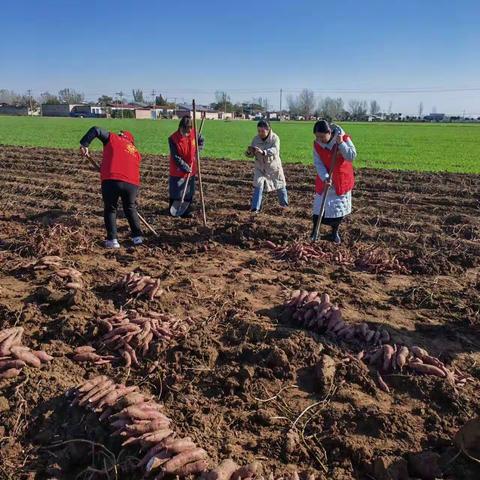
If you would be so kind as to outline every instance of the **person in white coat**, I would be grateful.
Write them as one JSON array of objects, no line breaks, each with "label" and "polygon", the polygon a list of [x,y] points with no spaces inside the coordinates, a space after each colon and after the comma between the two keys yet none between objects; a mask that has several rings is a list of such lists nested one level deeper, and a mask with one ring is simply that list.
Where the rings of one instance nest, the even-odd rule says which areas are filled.
[{"label": "person in white coat", "polygon": [[258,134],[252,141],[246,152],[246,157],[255,158],[254,179],[254,191],[251,204],[251,212],[258,213],[261,208],[264,189],[268,192],[276,191],[280,206],[286,208],[288,205],[288,195],[286,187],[286,182],[280,156],[280,140],[277,134],[273,132],[269,123],[265,120],[260,120],[257,125],[257,130]]},{"label": "person in white coat", "polygon": [[[318,222],[331,226],[332,231],[327,239],[337,244],[341,243],[339,228],[344,218],[352,212],[352,192],[355,182],[353,166],[353,162],[357,154],[356,149],[350,137],[338,125],[330,124],[323,119],[315,123],[313,131],[315,138],[313,150],[313,159],[317,175],[316,177],[315,194],[313,206],[313,222],[312,239]],[[324,189],[326,184],[330,185],[326,198],[325,209],[323,217],[319,218]],[[330,177],[331,165],[335,150],[337,150],[335,167]]]}]

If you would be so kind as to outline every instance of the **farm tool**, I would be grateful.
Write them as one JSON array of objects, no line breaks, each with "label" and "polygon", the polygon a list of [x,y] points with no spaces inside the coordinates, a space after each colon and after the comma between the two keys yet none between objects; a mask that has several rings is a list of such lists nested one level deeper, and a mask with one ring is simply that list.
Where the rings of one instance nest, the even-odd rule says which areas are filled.
[{"label": "farm tool", "polygon": [[[140,220],[147,228],[149,230],[156,236],[158,237],[158,234],[154,229],[147,221],[138,211],[137,214]],[[98,171],[100,171],[100,167],[96,161],[89,155],[86,155],[86,157],[92,166]]]},{"label": "farm tool", "polygon": [[[331,187],[331,183],[330,183],[336,164],[338,149],[338,144],[336,143],[334,144],[332,158],[329,173],[329,182],[324,182],[324,190],[322,195],[322,199],[319,213],[318,218],[316,221],[313,233],[311,239],[314,242],[318,240],[320,231],[321,223],[323,217],[325,212],[325,208],[327,196],[329,191]],[[335,135],[333,141],[336,142],[337,135]]]},{"label": "farm tool", "polygon": [[[188,187],[189,181],[191,177],[191,173],[189,173],[186,180],[181,200],[175,200],[170,208],[170,212],[172,216],[176,217],[180,217],[185,214],[189,207],[192,201],[185,201],[185,198]],[[200,136],[203,128],[205,117],[203,117],[201,122],[199,131],[197,136]],[[198,141],[196,145],[198,146]],[[197,149],[198,152],[198,147]]]}]

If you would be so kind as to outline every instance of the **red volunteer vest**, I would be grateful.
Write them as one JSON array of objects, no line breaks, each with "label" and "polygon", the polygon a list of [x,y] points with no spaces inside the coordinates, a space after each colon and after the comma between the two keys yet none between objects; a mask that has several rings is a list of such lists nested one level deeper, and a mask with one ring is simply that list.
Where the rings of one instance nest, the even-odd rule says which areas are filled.
[{"label": "red volunteer vest", "polygon": [[[195,133],[193,128],[188,135],[184,136],[178,131],[171,135],[170,138],[176,146],[178,155],[192,168],[192,176],[195,176],[197,172],[196,153],[195,142]],[[177,166],[172,156],[170,156],[170,176],[179,177],[183,178],[188,176],[188,173],[186,173]]]},{"label": "red volunteer vest", "polygon": [[[337,195],[343,195],[352,190],[355,184],[354,173],[352,162],[345,160],[339,151],[337,152],[336,163],[332,178],[332,182]],[[314,140],[314,147],[324,165],[329,172],[330,170],[332,155],[332,151],[322,147]],[[324,183],[317,174],[316,179],[315,190],[317,194],[322,194],[324,187]],[[343,135],[343,141],[347,141],[351,138],[347,135]]]},{"label": "red volunteer vest", "polygon": [[133,144],[126,139],[114,133],[110,133],[109,142],[104,146],[103,153],[103,160],[100,167],[100,172],[101,180],[117,180],[122,181],[136,185],[140,185],[140,169],[141,155]]}]

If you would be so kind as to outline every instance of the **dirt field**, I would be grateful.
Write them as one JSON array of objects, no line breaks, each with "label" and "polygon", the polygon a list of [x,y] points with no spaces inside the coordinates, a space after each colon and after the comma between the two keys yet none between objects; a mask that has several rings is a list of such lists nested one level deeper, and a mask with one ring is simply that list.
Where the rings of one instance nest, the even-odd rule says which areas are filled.
[{"label": "dirt field", "polygon": [[[283,213],[269,194],[263,212],[252,220],[247,206],[251,192],[251,165],[241,162],[205,161],[204,170],[209,227],[203,228],[199,219],[175,220],[166,216],[166,160],[149,155],[145,159],[139,209],[161,234],[157,239],[149,235],[145,246],[108,252],[100,247],[104,233],[98,177],[72,151],[1,146],[0,151],[0,328],[23,325],[26,345],[44,349],[56,358],[40,370],[26,368],[18,378],[0,381],[0,479],[82,479],[141,478],[140,473],[118,474],[107,463],[106,448],[121,467],[128,455],[97,417],[67,403],[65,392],[93,374],[105,373],[119,382],[138,385],[161,401],[177,430],[207,450],[213,463],[230,456],[241,463],[258,459],[266,470],[282,476],[296,469],[326,480],[406,478],[379,475],[378,462],[400,462],[414,452],[438,452],[444,479],[480,479],[480,466],[457,452],[451,437],[469,419],[479,415],[480,361],[480,176],[362,170],[358,172],[353,214],[344,227],[342,252],[379,247],[385,256],[397,259],[404,273],[375,274],[358,264],[337,267],[329,263],[275,260],[264,240],[280,243],[308,239],[313,169],[303,165],[286,166],[291,208]],[[457,389],[441,378],[399,373],[384,376],[392,393],[381,392],[368,368],[352,356],[360,350],[321,334],[313,334],[281,319],[281,306],[290,291],[300,288],[328,293],[343,309],[345,319],[385,325],[396,344],[421,345],[448,364],[472,376],[465,386]],[[185,338],[156,351],[138,367],[87,366],[71,361],[73,348],[91,343],[98,333],[93,319],[119,310],[122,306],[144,312],[151,310],[192,318],[196,322]],[[161,279],[165,294],[153,301],[132,300],[114,285],[121,277],[134,270]],[[29,263],[44,255],[58,255],[82,273],[86,289],[74,291],[64,287],[49,269],[35,271]],[[336,361],[334,386],[326,393],[319,386],[313,368],[325,352]],[[120,243],[128,245],[126,220],[119,219]],[[332,245],[321,243],[326,251],[332,251]]]}]

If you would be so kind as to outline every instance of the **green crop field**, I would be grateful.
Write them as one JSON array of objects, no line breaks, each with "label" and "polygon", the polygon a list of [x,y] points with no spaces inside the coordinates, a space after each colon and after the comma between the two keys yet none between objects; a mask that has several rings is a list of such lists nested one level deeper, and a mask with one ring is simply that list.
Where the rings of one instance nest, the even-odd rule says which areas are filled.
[{"label": "green crop field", "polygon": [[[344,130],[350,133],[358,151],[357,167],[365,167],[425,171],[442,171],[472,173],[480,173],[480,125],[471,124],[343,123]],[[90,126],[98,125],[113,131],[124,129],[130,130],[135,135],[137,145],[142,153],[168,154],[167,138],[176,128],[178,122],[171,120],[84,119],[27,117],[0,117],[0,144],[47,147],[76,148],[81,137]],[[243,152],[256,132],[256,124],[252,121],[207,121],[204,128],[206,146],[203,155],[213,158],[244,159]],[[312,122],[273,122],[273,128],[281,137],[281,155],[284,162],[310,163],[312,159]],[[101,143],[95,142],[95,149],[101,149]]]}]

